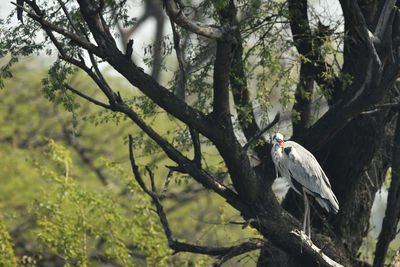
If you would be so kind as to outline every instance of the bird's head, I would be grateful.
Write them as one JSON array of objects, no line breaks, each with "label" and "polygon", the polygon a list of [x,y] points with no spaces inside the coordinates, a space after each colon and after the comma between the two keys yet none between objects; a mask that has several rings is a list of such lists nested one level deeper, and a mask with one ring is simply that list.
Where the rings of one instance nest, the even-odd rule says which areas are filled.
[{"label": "bird's head", "polygon": [[273,138],[273,141],[274,145],[276,144],[282,147],[284,147],[284,144],[283,135],[279,133],[276,133]]}]

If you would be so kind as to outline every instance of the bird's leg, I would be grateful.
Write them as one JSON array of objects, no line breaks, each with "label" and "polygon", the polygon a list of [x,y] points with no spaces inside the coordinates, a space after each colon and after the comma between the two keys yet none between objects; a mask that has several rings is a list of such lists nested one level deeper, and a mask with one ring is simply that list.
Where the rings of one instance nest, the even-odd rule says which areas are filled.
[{"label": "bird's leg", "polygon": [[304,215],[303,228],[303,232],[306,233],[306,224],[307,218],[308,204],[308,200],[305,192],[303,190],[304,202]]},{"label": "bird's leg", "polygon": [[310,214],[310,208],[308,200],[307,202],[307,206],[308,206],[307,210],[308,212],[307,216],[308,224],[308,236],[311,240],[311,229]]},{"label": "bird's leg", "polygon": [[278,169],[275,165],[276,178],[277,180],[278,178]]}]

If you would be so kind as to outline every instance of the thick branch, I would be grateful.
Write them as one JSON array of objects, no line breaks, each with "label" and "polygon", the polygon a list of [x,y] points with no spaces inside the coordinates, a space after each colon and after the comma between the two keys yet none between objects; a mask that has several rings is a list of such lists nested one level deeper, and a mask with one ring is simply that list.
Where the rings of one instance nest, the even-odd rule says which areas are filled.
[{"label": "thick branch", "polygon": [[79,33],[79,31],[72,19],[65,5],[62,0],[57,0],[64,12],[64,13],[66,16],[73,29],[74,29],[76,33]]},{"label": "thick branch", "polygon": [[307,10],[307,1],[305,0],[298,1],[294,0],[289,0],[288,2],[290,25],[291,29],[294,43],[299,53],[303,55],[308,55],[312,51],[312,47],[311,40],[312,39]]},{"label": "thick branch", "polygon": [[107,53],[107,61],[122,75],[133,85],[137,87],[146,95],[162,108],[189,126],[194,128],[207,137],[213,139],[218,138],[221,136],[219,132],[215,130],[214,124],[210,120],[205,114],[190,107],[183,101],[170,92],[164,87],[160,85],[150,76],[144,73],[142,69],[138,68],[132,61],[119,51],[115,44],[115,42],[109,41],[107,36],[104,36],[103,29],[97,24],[97,20],[91,15],[92,10],[87,6],[91,6],[91,2],[87,0],[79,0],[80,9],[84,18],[87,22],[92,33],[98,43],[102,43],[107,49],[103,50]]},{"label": "thick branch", "polygon": [[306,63],[302,62],[300,68],[300,75],[298,84],[296,89],[295,96],[295,102],[293,106],[292,114],[293,136],[298,136],[308,128],[312,118],[311,113],[312,91],[313,93],[314,80],[311,74],[310,76],[310,63]]},{"label": "thick branch", "polygon": [[350,121],[368,107],[377,103],[381,100],[388,88],[392,87],[398,75],[399,69],[396,63],[383,67],[381,62],[369,33],[365,20],[356,1],[348,1],[342,0],[341,3],[347,24],[351,24],[352,37],[357,39],[357,43],[353,49],[362,49],[367,55],[363,54],[353,59],[354,64],[358,64],[363,66],[357,74],[358,77],[363,77],[362,79],[358,79],[351,84],[346,90],[348,92],[342,101],[333,106],[313,125],[309,128],[308,132],[297,138],[313,152],[329,141],[340,130]]},{"label": "thick branch", "polygon": [[226,256],[230,257],[225,260],[225,261],[235,256],[254,250],[261,248],[263,243],[262,240],[256,239],[251,241],[243,243],[239,245],[230,247],[210,247],[200,246],[184,243],[176,241],[169,246],[177,252],[189,252],[199,254],[203,254],[213,256]]},{"label": "thick branch", "polygon": [[309,127],[312,118],[311,113],[311,102],[314,83],[314,79],[320,83],[320,85],[324,85],[327,82],[320,78],[322,72],[327,70],[322,58],[320,48],[323,43],[324,35],[328,34],[328,30],[323,30],[324,27],[321,23],[317,32],[312,34],[310,29],[307,9],[308,9],[307,1],[305,0],[298,1],[294,0],[290,0],[288,3],[290,24],[294,43],[300,55],[301,60],[299,81],[296,90],[295,97],[295,101],[292,112],[293,137],[301,134],[305,129]]},{"label": "thick branch", "polygon": [[231,64],[231,45],[230,43],[218,41],[217,44],[216,58],[214,64],[214,83],[213,85],[214,89],[213,110],[213,114],[217,121],[221,121],[222,120],[224,124],[231,121],[230,115],[229,96],[229,75]]},{"label": "thick branch", "polygon": [[175,23],[189,31],[209,38],[221,41],[231,41],[232,38],[226,31],[223,27],[212,26],[203,24],[199,22],[195,22],[191,20],[184,14],[183,10],[179,8],[175,0],[165,0],[167,14]]},{"label": "thick branch", "polygon": [[314,245],[307,235],[304,232],[297,230],[291,232],[291,233],[299,238],[299,242],[302,246],[303,249],[313,256],[313,257],[320,265],[318,266],[335,267],[342,267],[344,266],[340,264],[331,259],[321,251],[323,250]]},{"label": "thick branch", "polygon": [[[255,116],[249,93],[247,78],[245,74],[245,64],[243,58],[243,51],[242,38],[239,29],[236,29],[234,32],[235,37],[238,41],[238,43],[234,45],[233,52],[232,66],[230,75],[230,79],[231,89],[233,97],[234,102],[238,115],[238,120],[241,128],[248,142],[244,148],[246,150],[252,142],[250,141],[255,141],[254,137],[261,131],[255,119]],[[265,147],[260,146],[256,146],[254,149],[258,155],[259,158],[263,158],[266,153]],[[256,138],[258,140],[261,134]]]},{"label": "thick branch", "polygon": [[265,241],[258,239],[253,239],[251,240],[243,243],[239,245],[226,248],[226,253],[223,253],[226,255],[222,255],[219,260],[212,264],[212,267],[216,267],[220,266],[224,263],[230,259],[234,257],[254,250],[259,249],[263,246]]},{"label": "thick branch", "polygon": [[189,128],[190,133],[193,145],[194,151],[194,155],[193,160],[196,165],[200,168],[201,168],[201,159],[202,155],[201,150],[201,145],[198,132],[195,130],[191,128]]},{"label": "thick branch", "polygon": [[174,48],[176,53],[176,57],[177,57],[180,75],[179,76],[177,84],[178,84],[177,92],[176,93],[179,98],[185,100],[186,82],[186,73],[185,71],[182,52],[180,48],[180,38],[179,34],[176,29],[174,23],[171,19],[170,21],[173,34]]},{"label": "thick branch", "polygon": [[197,181],[203,185],[204,187],[209,188],[224,198],[229,203],[234,207],[240,210],[244,209],[244,204],[240,201],[238,195],[231,190],[225,186],[219,183],[208,173],[202,169],[198,167],[196,163],[190,160],[183,155],[177,150],[167,141],[163,138],[141,119],[134,111],[124,104],[120,104],[120,105],[112,108],[116,111],[119,111],[125,114],[148,135],[152,139],[159,145],[168,156],[172,160],[179,164],[180,168],[185,172],[189,174]]},{"label": "thick branch", "polygon": [[392,167],[392,177],[388,195],[387,205],[384,219],[382,225],[381,232],[378,238],[378,241],[376,246],[374,262],[373,267],[380,267],[384,266],[384,264],[389,244],[394,238],[396,234],[397,227],[400,217],[400,117],[398,114],[398,117],[395,131],[391,165]]},{"label": "thick branch", "polygon": [[384,34],[388,27],[388,23],[390,22],[390,18],[395,6],[396,0],[386,0],[384,5],[381,11],[378,22],[375,29],[374,36],[376,38],[380,41],[382,41]]}]

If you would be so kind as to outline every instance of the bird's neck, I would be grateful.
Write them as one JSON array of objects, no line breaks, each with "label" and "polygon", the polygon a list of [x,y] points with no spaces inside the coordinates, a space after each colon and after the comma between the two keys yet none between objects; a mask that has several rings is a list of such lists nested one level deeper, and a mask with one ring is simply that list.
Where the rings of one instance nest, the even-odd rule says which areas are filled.
[{"label": "bird's neck", "polygon": [[272,156],[274,163],[277,163],[280,159],[282,157],[283,149],[279,144],[275,143],[273,146],[272,152],[273,150]]}]

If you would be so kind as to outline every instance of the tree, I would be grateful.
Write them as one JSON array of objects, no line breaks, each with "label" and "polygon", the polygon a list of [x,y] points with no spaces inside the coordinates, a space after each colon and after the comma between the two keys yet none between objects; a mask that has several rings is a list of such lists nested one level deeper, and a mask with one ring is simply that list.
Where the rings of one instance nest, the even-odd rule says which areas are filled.
[{"label": "tree", "polygon": [[[57,49],[58,57],[43,82],[44,90],[48,98],[63,103],[69,112],[77,109],[75,97],[80,97],[107,110],[123,114],[141,129],[165,154],[175,164],[168,167],[171,175],[179,173],[185,174],[224,199],[241,214],[245,224],[255,228],[264,239],[250,240],[234,247],[213,248],[177,241],[174,237],[155,186],[153,170],[147,168],[151,186],[145,182],[135,160],[134,137],[129,138],[129,155],[134,175],[138,183],[153,201],[170,247],[177,252],[188,252],[219,256],[216,266],[235,256],[254,249],[261,249],[258,266],[295,266],[330,265],[329,260],[303,239],[295,230],[300,228],[297,196],[290,191],[281,206],[271,188],[275,178],[269,153],[271,146],[261,134],[275,125],[278,118],[270,123],[266,114],[271,113],[271,88],[282,87],[280,99],[284,109],[291,109],[292,139],[302,144],[316,155],[331,181],[333,189],[340,203],[339,215],[314,218],[312,242],[333,260],[346,266],[362,264],[355,256],[367,231],[373,197],[382,184],[389,166],[393,172],[384,224],[376,248],[374,266],[383,266],[389,242],[393,239],[400,214],[399,183],[398,169],[400,125],[398,118],[399,95],[396,82],[400,73],[399,34],[399,5],[397,1],[371,1],[367,3],[343,0],[339,1],[344,16],[324,22],[327,17],[311,7],[307,1],[205,1],[198,3],[169,0],[163,2],[165,13],[171,23],[173,41],[165,39],[163,43],[166,52],[174,48],[179,68],[169,82],[170,88],[160,83],[131,60],[133,40],[127,42],[125,52],[117,46],[116,25],[127,27],[135,24],[135,18],[129,17],[128,1],[101,1],[79,0],[75,2],[55,1],[48,4],[25,0],[16,3],[16,12],[21,23],[3,30],[1,34],[0,56],[11,55],[10,62],[2,68],[1,78],[11,77],[10,67],[18,58],[45,50],[50,53],[49,44]],[[174,135],[162,136],[159,130],[143,120],[149,106],[154,107],[151,112],[160,108],[185,128],[184,146],[173,145]],[[108,84],[99,65],[104,62],[108,64],[147,97],[147,105],[139,105]],[[77,69],[83,70],[104,95],[104,101],[74,88],[68,81],[68,76]],[[232,185],[208,167],[202,155],[202,148],[207,144],[215,147],[224,163]],[[322,115],[318,115],[318,98],[327,102],[327,111]],[[250,163],[249,150],[253,151],[260,161],[255,167]],[[157,55],[154,68],[159,68],[160,60]],[[252,84],[258,84],[257,92],[252,92]],[[42,30],[44,38],[37,37]]]}]

